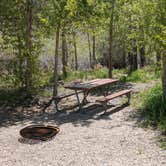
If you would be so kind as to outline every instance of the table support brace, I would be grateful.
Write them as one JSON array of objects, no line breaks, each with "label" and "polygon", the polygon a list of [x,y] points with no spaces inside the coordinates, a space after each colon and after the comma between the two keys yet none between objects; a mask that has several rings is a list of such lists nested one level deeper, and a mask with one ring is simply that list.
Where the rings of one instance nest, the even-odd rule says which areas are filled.
[{"label": "table support brace", "polygon": [[79,107],[79,109],[80,111],[82,107],[81,104],[78,94],[77,90],[75,90],[75,92],[77,99]]}]

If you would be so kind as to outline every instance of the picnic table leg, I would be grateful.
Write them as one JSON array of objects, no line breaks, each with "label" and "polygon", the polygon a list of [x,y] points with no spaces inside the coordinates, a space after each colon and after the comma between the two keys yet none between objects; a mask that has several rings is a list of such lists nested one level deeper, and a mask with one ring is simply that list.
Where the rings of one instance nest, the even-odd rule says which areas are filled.
[{"label": "picnic table leg", "polygon": [[82,103],[84,104],[88,102],[87,97],[89,95],[89,91],[86,91],[82,94],[84,95],[83,99],[81,103]]},{"label": "picnic table leg", "polygon": [[56,108],[57,112],[59,112],[60,111],[58,107],[58,105],[59,101],[55,100],[54,101]]},{"label": "picnic table leg", "polygon": [[104,102],[103,105],[104,111],[104,115],[106,113],[107,109],[107,102]]},{"label": "picnic table leg", "polygon": [[82,107],[81,104],[78,94],[77,90],[75,90],[75,92],[77,99],[79,107],[79,109],[80,111]]},{"label": "picnic table leg", "polygon": [[127,104],[131,103],[130,102],[131,94],[129,93],[126,95],[128,98]]},{"label": "picnic table leg", "polygon": [[104,87],[107,87],[103,90],[106,90],[104,92],[104,96],[107,96],[109,92],[109,87],[111,86],[108,85]]}]

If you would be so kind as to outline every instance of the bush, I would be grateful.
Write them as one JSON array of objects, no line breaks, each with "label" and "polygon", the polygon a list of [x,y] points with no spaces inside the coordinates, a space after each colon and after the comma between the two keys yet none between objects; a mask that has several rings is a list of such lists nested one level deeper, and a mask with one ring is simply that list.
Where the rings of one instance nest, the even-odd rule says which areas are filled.
[{"label": "bush", "polygon": [[161,70],[156,68],[155,66],[148,66],[143,68],[142,68],[135,71],[128,75],[128,78],[127,76],[126,81],[135,82],[148,82],[152,80],[155,80],[161,77]]},{"label": "bush", "polygon": [[162,89],[161,85],[157,85],[153,87],[153,88],[143,95],[142,99],[143,101],[142,105],[144,110],[143,113],[145,117],[147,123],[151,125],[159,126],[163,131],[166,131],[166,99],[164,99],[162,93]]},{"label": "bush", "polygon": [[[72,71],[68,72],[67,78],[65,78],[65,82],[66,81],[72,81],[78,79],[85,80],[89,79],[102,78],[108,78],[108,69],[106,68],[97,68],[93,70],[76,71]],[[62,79],[64,79],[61,75],[60,77]]]}]

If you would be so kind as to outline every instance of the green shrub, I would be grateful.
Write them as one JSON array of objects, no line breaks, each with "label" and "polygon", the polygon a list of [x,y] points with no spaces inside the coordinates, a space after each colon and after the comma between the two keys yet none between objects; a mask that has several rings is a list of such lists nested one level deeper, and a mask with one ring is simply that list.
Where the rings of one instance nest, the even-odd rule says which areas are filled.
[{"label": "green shrub", "polygon": [[166,99],[164,99],[162,93],[162,89],[161,85],[157,85],[143,95],[142,99],[143,101],[142,106],[144,111],[143,112],[143,116],[144,114],[147,123],[151,125],[159,126],[163,131],[166,131]]},{"label": "green shrub", "polygon": [[[65,81],[72,81],[78,79],[85,80],[89,79],[102,78],[108,78],[108,69],[106,68],[96,68],[98,69],[91,70],[75,71],[69,71],[67,77],[68,78],[65,78]],[[60,78],[63,79],[64,79],[61,75],[60,74]]]},{"label": "green shrub", "polygon": [[148,82],[152,80],[155,80],[161,77],[161,71],[160,69],[156,70],[158,69],[154,66],[148,66],[137,70],[133,72],[127,76],[126,81],[133,82]]}]

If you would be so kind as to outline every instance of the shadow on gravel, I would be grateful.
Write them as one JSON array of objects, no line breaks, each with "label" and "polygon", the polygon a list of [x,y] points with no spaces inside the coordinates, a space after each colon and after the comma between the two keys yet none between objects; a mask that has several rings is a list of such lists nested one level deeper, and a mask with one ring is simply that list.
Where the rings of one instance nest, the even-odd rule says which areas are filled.
[{"label": "shadow on gravel", "polygon": [[112,108],[113,107],[109,108],[108,109],[105,113],[104,113],[97,117],[99,118],[96,119],[108,119],[109,117],[109,115],[111,115],[115,113],[120,111],[126,107],[130,105],[127,103],[124,104],[119,106],[115,106]]},{"label": "shadow on gravel", "polygon": [[55,137],[51,138],[46,141],[36,140],[32,139],[28,139],[20,137],[18,140],[18,142],[19,142],[23,144],[29,144],[30,145],[39,144],[51,141],[54,139],[55,139]]},{"label": "shadow on gravel", "polygon": [[91,104],[91,105],[84,107],[80,112],[71,110],[69,111],[53,112],[43,112],[45,113],[39,112],[35,113],[30,109],[32,108],[18,109],[12,108],[10,107],[5,110],[0,110],[0,127],[6,127],[14,125],[23,124],[23,125],[28,124],[55,124],[59,126],[62,124],[67,123],[71,123],[75,126],[86,126],[88,127],[92,122],[93,124],[93,120],[102,120],[100,119],[110,120],[109,114],[110,115],[119,111],[120,111],[127,106],[126,104],[119,106],[110,105],[108,106],[108,110],[104,115],[104,110],[102,106],[98,104]]},{"label": "shadow on gravel", "polygon": [[[123,108],[127,106],[128,105],[123,105],[114,107],[111,104],[108,108],[108,112],[104,114],[104,108],[99,105],[95,103],[94,103],[90,105],[86,105],[81,112],[73,111],[76,109],[67,110],[69,111],[54,112],[55,108],[51,109],[51,112],[44,112],[40,111],[43,109],[38,109],[38,111],[34,111],[35,104],[38,103],[38,98],[30,98],[26,96],[19,96],[19,92],[17,95],[14,91],[12,94],[7,94],[9,95],[5,97],[10,99],[10,95],[15,94],[16,98],[15,100],[7,103],[1,103],[2,100],[0,101],[1,105],[0,110],[0,127],[7,127],[20,124],[24,125],[29,124],[44,124],[53,123],[57,125],[60,125],[66,123],[71,123],[75,126],[86,126],[88,127],[92,122],[93,124],[93,120],[102,120],[100,119],[110,120],[109,114],[110,115],[117,112],[122,110]],[[128,89],[132,87],[132,84],[126,83],[128,84],[121,84],[115,85],[114,90],[119,90],[127,88]],[[3,94],[0,96],[3,97]]]}]

